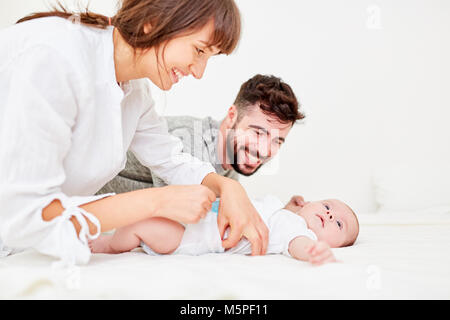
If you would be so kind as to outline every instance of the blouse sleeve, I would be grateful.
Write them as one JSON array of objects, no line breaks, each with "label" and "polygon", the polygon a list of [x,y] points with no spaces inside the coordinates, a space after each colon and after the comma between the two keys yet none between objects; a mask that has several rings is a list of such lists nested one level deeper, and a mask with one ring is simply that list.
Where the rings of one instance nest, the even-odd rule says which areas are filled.
[{"label": "blouse sleeve", "polygon": [[168,184],[177,184],[181,185],[192,184],[200,184],[206,175],[215,171],[212,165],[209,163],[201,161],[190,154],[183,152],[183,143],[179,138],[169,134],[167,124],[165,120],[158,116],[154,107],[154,103],[148,87],[145,97],[146,110],[141,117],[138,125],[137,130],[130,147],[131,150],[142,164],[146,166],[157,176],[163,180]]},{"label": "blouse sleeve", "polygon": [[[83,83],[77,76],[69,61],[50,48],[39,46],[25,52],[16,58],[7,89],[7,99],[0,108],[0,236],[5,246],[20,249],[33,248],[41,252],[61,259],[68,264],[82,264],[88,262],[91,254],[87,243],[87,239],[97,237],[100,230],[98,218],[78,207],[81,205],[110,195],[110,194],[94,197],[70,197],[62,192],[61,187],[66,178],[63,162],[71,147],[72,128],[76,125],[78,88]],[[48,221],[43,221],[42,210],[57,198],[65,209],[62,215]],[[87,219],[97,226],[97,234],[93,236],[89,234]],[[72,216],[81,224],[81,230],[78,236],[71,220]]]}]

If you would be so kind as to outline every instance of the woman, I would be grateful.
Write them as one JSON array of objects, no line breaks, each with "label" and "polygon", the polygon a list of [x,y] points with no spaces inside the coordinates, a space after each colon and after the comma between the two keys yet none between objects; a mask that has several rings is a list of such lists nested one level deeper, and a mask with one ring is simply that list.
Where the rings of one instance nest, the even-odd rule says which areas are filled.
[{"label": "woman", "polygon": [[[228,225],[231,229],[230,235],[223,243],[225,248],[233,247],[243,235],[252,243],[252,254],[265,254],[268,232],[240,184],[216,174],[210,165],[182,153],[182,142],[168,134],[165,126],[155,112],[147,79],[163,90],[168,90],[185,76],[190,75],[201,79],[209,57],[221,53],[230,54],[236,46],[240,32],[240,16],[233,0],[124,0],[121,8],[113,19],[87,12],[75,16],[60,7],[51,12],[39,13],[21,19],[17,25],[0,32],[0,144],[0,237],[7,246],[17,248],[34,248],[43,253],[58,257],[69,263],[88,263],[90,255],[87,241],[97,237],[99,233],[158,216],[184,223],[194,223],[206,214],[218,195],[222,200],[218,219],[222,237]],[[172,185],[164,188],[145,189],[117,195],[91,196],[125,167],[127,148],[134,152],[139,160]]]}]

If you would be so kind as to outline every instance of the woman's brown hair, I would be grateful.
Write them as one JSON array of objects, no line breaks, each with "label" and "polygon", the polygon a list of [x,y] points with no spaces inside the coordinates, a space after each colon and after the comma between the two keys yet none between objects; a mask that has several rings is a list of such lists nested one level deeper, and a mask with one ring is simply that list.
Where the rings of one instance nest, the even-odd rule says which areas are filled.
[{"label": "woman's brown hair", "polygon": [[[221,53],[230,54],[236,47],[239,41],[241,28],[240,14],[234,0],[123,0],[121,7],[115,16],[111,18],[91,12],[87,9],[83,12],[77,13],[71,12],[58,2],[51,11],[35,13],[20,19],[17,23],[45,17],[59,17],[67,19],[73,19],[82,24],[103,29],[111,24],[117,29],[128,44],[135,49],[145,49],[153,47],[157,48],[164,42],[173,38],[198,31],[213,18],[214,24],[214,33],[209,44],[220,49]],[[148,34],[144,32],[144,25],[151,25],[151,30]]]}]

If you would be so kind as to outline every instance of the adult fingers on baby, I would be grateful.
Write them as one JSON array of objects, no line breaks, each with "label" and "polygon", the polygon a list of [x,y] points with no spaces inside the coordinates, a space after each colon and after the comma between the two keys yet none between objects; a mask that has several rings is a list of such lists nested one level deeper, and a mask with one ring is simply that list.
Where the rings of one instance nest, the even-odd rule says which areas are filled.
[{"label": "adult fingers on baby", "polygon": [[212,208],[212,204],[208,202],[207,203],[203,203],[203,206],[204,212],[202,216],[203,219],[211,209]]},{"label": "adult fingers on baby", "polygon": [[209,201],[212,203],[215,201],[216,201],[216,195],[212,190],[208,188],[208,192],[207,193]]},{"label": "adult fingers on baby", "polygon": [[264,232],[264,229],[261,233],[260,231],[262,244],[261,254],[264,255],[267,253],[268,243],[269,238],[268,233],[268,231],[266,232]]},{"label": "adult fingers on baby", "polygon": [[242,229],[240,230],[238,230],[238,228],[230,226],[230,232],[228,236],[225,240],[222,241],[222,245],[224,249],[228,249],[233,247],[237,245],[242,236]]},{"label": "adult fingers on baby", "polygon": [[258,237],[254,240],[260,242],[261,251],[260,249],[259,253],[262,255],[266,255],[269,239],[269,230],[265,223],[264,223],[262,219],[259,219],[255,227],[255,232],[256,230],[255,236]]},{"label": "adult fingers on baby", "polygon": [[204,204],[206,204],[208,207],[208,212],[211,209],[212,205],[216,200],[216,196],[214,192],[212,192],[208,187],[205,192],[206,192],[206,199],[205,197]]},{"label": "adult fingers on baby", "polygon": [[218,227],[221,239],[225,238],[224,237],[225,232],[227,228],[228,226],[229,228],[229,222],[227,218],[220,214],[219,214],[217,219],[218,223]]},{"label": "adult fingers on baby", "polygon": [[251,244],[252,251],[251,254],[252,256],[257,255],[261,255],[265,253],[262,239],[259,233],[258,233],[256,229],[251,232],[244,235]]},{"label": "adult fingers on baby", "polygon": [[192,199],[195,201],[200,199],[199,203],[208,212],[211,208],[213,203],[216,199],[215,195],[208,187],[202,186],[198,186],[200,187],[199,192],[196,198]]}]

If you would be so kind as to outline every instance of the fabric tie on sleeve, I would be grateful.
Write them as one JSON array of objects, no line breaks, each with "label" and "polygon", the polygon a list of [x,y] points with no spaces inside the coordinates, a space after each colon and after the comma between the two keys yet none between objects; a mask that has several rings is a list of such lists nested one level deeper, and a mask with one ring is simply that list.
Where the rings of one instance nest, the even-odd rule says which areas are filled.
[{"label": "fabric tie on sleeve", "polygon": [[[62,214],[63,219],[70,220],[72,216],[76,218],[81,227],[79,235],[79,239],[81,240],[83,244],[87,245],[87,238],[91,240],[96,238],[100,235],[101,229],[100,224],[97,218],[92,214],[79,207],[71,206],[66,209]],[[89,226],[86,220],[87,219],[95,225],[97,229],[96,233],[92,236],[89,231]],[[83,217],[85,215],[86,219]]]},{"label": "fabric tie on sleeve", "polygon": [[[96,239],[100,235],[101,231],[99,220],[92,214],[77,206],[72,205],[67,207],[64,211],[61,216],[60,221],[69,221],[73,216],[77,220],[81,227],[78,237],[82,244],[87,247],[88,245],[88,239]],[[60,256],[60,260],[53,262],[52,265],[53,268],[66,268],[75,266],[77,264],[75,255],[70,250],[74,249],[71,244],[71,241],[68,241],[67,237],[64,233],[60,233],[60,244],[67,244],[63,246],[69,251],[62,252]],[[93,223],[97,229],[95,234],[91,235],[89,231],[89,227],[88,223],[86,219]]]}]

